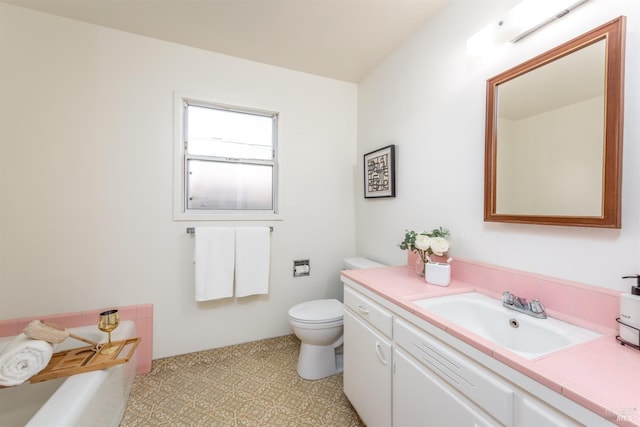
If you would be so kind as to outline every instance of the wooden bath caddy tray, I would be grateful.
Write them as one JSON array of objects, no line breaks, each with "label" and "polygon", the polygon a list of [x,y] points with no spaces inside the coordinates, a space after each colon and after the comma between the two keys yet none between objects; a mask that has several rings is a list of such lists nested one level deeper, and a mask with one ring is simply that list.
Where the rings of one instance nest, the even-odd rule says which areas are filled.
[{"label": "wooden bath caddy tray", "polygon": [[[36,375],[30,378],[30,383],[35,383],[92,371],[106,369],[129,361],[140,342],[141,338],[138,337],[120,341],[113,341],[110,346],[103,344],[97,352],[92,346],[82,347],[55,353],[46,367]],[[126,346],[130,346],[126,355],[121,355]],[[111,352],[106,353],[107,349]]]}]

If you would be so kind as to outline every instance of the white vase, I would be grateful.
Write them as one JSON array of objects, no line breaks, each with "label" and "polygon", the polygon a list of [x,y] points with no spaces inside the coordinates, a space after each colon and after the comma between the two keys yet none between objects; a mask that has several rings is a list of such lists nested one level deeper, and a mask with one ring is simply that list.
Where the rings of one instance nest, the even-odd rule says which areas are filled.
[{"label": "white vase", "polygon": [[432,262],[425,264],[425,281],[429,284],[440,286],[448,286],[450,283],[451,272],[450,265],[447,263]]}]

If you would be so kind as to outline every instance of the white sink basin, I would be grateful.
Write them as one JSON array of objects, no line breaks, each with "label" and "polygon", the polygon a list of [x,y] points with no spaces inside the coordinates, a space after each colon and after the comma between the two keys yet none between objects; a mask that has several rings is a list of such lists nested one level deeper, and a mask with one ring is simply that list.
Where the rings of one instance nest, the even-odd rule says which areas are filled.
[{"label": "white sink basin", "polygon": [[473,292],[412,301],[417,305],[486,339],[504,347],[528,359],[533,359],[573,345],[585,342],[601,336],[601,334],[554,318],[539,319],[502,307],[502,301],[477,293]]}]

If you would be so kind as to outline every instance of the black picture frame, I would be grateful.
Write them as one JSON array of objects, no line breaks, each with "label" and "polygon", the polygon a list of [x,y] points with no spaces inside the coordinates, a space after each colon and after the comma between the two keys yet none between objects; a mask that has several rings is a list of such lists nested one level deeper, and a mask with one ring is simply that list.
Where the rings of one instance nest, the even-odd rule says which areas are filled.
[{"label": "black picture frame", "polygon": [[365,199],[372,198],[384,198],[395,197],[395,145],[390,145],[374,151],[364,154],[364,195]]}]

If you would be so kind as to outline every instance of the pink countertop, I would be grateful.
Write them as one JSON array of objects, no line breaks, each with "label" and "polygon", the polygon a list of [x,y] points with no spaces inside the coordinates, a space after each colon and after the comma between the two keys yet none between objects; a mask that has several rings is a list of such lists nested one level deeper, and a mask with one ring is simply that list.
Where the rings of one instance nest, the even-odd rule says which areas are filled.
[{"label": "pink countertop", "polygon": [[470,345],[618,425],[640,426],[640,370],[640,352],[627,346],[620,345],[615,339],[616,331],[596,324],[588,324],[584,321],[559,312],[547,311],[550,316],[595,330],[604,336],[533,360],[528,360],[426,310],[411,302],[415,300],[472,291],[480,292],[499,299],[495,292],[455,280],[447,287],[429,285],[412,270],[404,266],[380,268],[342,271],[343,276],[350,279],[391,302],[460,339]]}]

